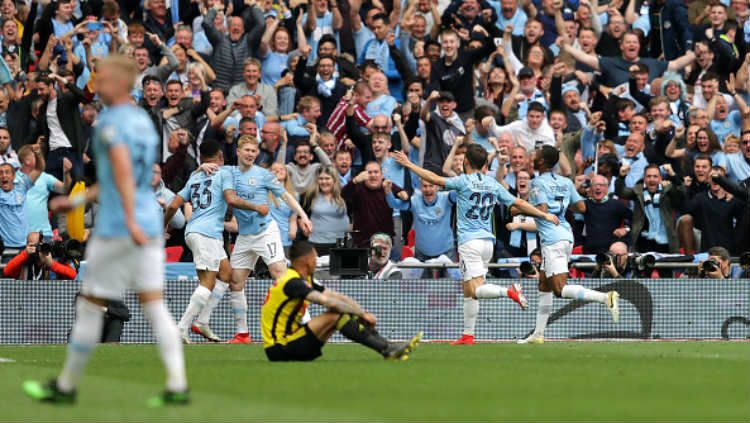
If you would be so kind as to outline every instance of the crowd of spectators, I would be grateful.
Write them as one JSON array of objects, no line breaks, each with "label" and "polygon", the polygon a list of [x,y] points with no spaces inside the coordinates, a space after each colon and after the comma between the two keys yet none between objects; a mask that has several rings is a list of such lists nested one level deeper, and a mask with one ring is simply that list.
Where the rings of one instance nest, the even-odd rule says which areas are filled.
[{"label": "crowd of spectators", "polygon": [[[465,146],[475,142],[491,153],[486,171],[516,195],[526,199],[535,171],[531,158],[535,148],[552,144],[562,152],[557,174],[572,179],[588,205],[585,214],[569,214],[580,251],[585,254],[643,252],[690,254],[721,246],[732,256],[750,250],[750,25],[748,0],[206,0],[1,0],[0,5],[0,236],[5,246],[39,258],[33,248],[37,241],[65,236],[65,221],[47,212],[47,198],[66,192],[74,181],[96,182],[91,135],[101,108],[95,94],[97,60],[112,53],[132,57],[140,72],[131,98],[148,112],[162,138],[153,184],[159,202],[166,205],[200,163],[197,151],[204,140],[217,140],[223,147],[225,165],[237,164],[236,139],[247,134],[258,138],[261,150],[255,164],[269,168],[300,201],[315,226],[308,239],[324,254],[351,230],[355,246],[370,248],[373,234],[396,261],[405,253],[424,261],[444,256],[455,261],[455,197],[416,177],[393,160],[388,153],[400,149],[425,168],[446,176],[461,174]],[[534,220],[512,215],[499,204],[494,210],[497,257],[526,257],[539,246]],[[278,204],[273,212],[288,243],[298,235],[295,215]],[[185,245],[181,231],[190,209],[170,221],[167,245]],[[45,171],[31,184],[20,176],[41,162]],[[414,244],[404,248],[410,229],[414,230]],[[95,207],[87,211],[87,227],[95,218]]]}]

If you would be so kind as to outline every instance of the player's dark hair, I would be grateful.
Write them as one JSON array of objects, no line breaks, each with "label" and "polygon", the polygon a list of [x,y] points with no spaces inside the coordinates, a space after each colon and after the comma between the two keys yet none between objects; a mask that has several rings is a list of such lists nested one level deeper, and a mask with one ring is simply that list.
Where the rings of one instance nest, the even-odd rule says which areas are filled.
[{"label": "player's dark hair", "polygon": [[373,16],[371,20],[374,22],[377,20],[382,20],[387,26],[389,23],[389,19],[387,15],[383,13],[378,13]]},{"label": "player's dark hair", "polygon": [[222,147],[217,141],[209,139],[210,140],[204,140],[201,144],[199,150],[201,159],[214,157],[220,152]]},{"label": "player's dark hair", "polygon": [[708,161],[710,166],[713,167],[713,161],[712,157],[706,154],[700,154],[695,157],[694,162],[696,162],[699,160],[701,160]]},{"label": "player's dark hair", "polygon": [[468,146],[466,151],[465,158],[469,163],[473,170],[480,170],[487,164],[488,156],[487,152],[480,144],[473,143]]},{"label": "player's dark hair", "polygon": [[292,262],[306,256],[314,251],[315,249],[312,243],[302,240],[295,240],[292,244],[289,250],[289,255]]},{"label": "player's dark hair", "polygon": [[544,165],[547,169],[552,169],[558,163],[559,159],[559,150],[553,146],[547,145],[542,146],[540,153],[542,161],[543,161]]}]

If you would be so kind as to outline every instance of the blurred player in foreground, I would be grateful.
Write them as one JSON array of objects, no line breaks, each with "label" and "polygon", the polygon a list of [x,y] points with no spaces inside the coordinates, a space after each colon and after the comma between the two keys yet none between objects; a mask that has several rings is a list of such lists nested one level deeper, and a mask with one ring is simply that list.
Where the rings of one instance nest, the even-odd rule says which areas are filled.
[{"label": "blurred player in foreground", "polygon": [[[261,326],[266,355],[270,361],[312,361],[322,355],[321,350],[326,341],[337,331],[347,338],[370,348],[381,354],[385,359],[396,360],[405,360],[418,344],[422,336],[421,331],[408,342],[390,342],[375,331],[376,317],[364,310],[357,302],[346,296],[316,283],[312,278],[316,267],[317,252],[308,241],[295,241],[290,248],[290,257],[293,266],[276,280],[269,290],[261,312]],[[304,325],[300,321],[310,302],[322,305],[327,311],[313,318]]]},{"label": "blurred player in foreground", "polygon": [[403,166],[410,169],[421,178],[431,183],[457,192],[457,211],[458,251],[460,258],[460,268],[463,279],[464,301],[464,329],[462,337],[452,344],[474,344],[474,333],[479,307],[478,299],[492,299],[507,297],[518,303],[523,310],[527,307],[527,302],[521,291],[521,286],[515,283],[508,288],[492,284],[485,284],[485,276],[493,253],[494,237],[492,229],[492,211],[496,202],[501,202],[507,207],[512,205],[528,215],[550,222],[555,225],[560,222],[556,216],[539,210],[523,200],[512,195],[491,176],[483,175],[488,159],[487,151],[478,144],[470,144],[467,149],[464,160],[465,173],[457,177],[445,178],[412,163],[403,152],[391,153],[395,160]]},{"label": "blurred player in foreground", "polygon": [[96,83],[99,97],[106,108],[99,116],[93,139],[96,156],[98,187],[72,198],[58,197],[49,205],[55,212],[67,212],[94,200],[98,193],[100,207],[93,235],[86,252],[87,270],[76,305],[76,319],[70,335],[65,364],[59,376],[48,384],[31,381],[23,383],[25,393],[36,400],[55,403],[74,403],[76,395],[76,388],[89,358],[101,336],[104,308],[108,300],[119,300],[127,287],[138,293],[141,307],[155,334],[167,373],[166,391],[160,396],[149,400],[148,405],[156,407],[166,404],[186,404],[189,400],[183,352],[177,328],[162,298],[164,275],[164,243],[162,237],[161,212],[150,184],[152,169],[159,139],[152,122],[144,110],[130,104],[130,95],[137,71],[131,59],[112,55],[98,62]]},{"label": "blurred player in foreground", "polygon": [[585,213],[585,204],[569,178],[555,175],[552,171],[559,159],[559,151],[553,146],[545,146],[535,152],[534,165],[540,175],[533,179],[529,196],[531,203],[541,211],[551,213],[558,217],[561,223],[557,225],[551,225],[548,221],[536,218],[537,230],[541,240],[542,264],[539,274],[539,300],[535,331],[528,337],[517,342],[523,344],[543,344],[543,334],[552,308],[553,296],[576,300],[595,301],[606,305],[616,323],[619,318],[618,295],[617,291],[601,292],[585,288],[580,285],[567,284],[568,265],[573,246],[573,235],[571,227],[565,219],[566,210],[570,207],[573,212]]}]

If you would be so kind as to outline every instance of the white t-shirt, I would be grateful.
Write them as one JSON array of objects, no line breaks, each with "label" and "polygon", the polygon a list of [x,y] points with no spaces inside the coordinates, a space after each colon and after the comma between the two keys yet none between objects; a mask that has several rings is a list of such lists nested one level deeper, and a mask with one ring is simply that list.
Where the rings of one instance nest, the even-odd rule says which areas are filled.
[{"label": "white t-shirt", "polygon": [[72,144],[65,134],[60,124],[57,114],[57,97],[48,101],[46,112],[47,123],[49,130],[49,147],[50,151],[62,148],[72,148]]}]

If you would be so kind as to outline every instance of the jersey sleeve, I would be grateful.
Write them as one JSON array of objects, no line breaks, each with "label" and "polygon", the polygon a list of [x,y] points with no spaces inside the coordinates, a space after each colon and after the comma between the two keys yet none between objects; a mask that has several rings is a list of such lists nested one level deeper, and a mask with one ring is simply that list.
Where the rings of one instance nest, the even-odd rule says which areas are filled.
[{"label": "jersey sleeve", "polygon": [[309,293],[314,289],[307,285],[305,281],[299,278],[295,278],[288,281],[284,286],[283,290],[285,295],[290,298],[301,299],[306,298]]},{"label": "jersey sleeve", "polygon": [[190,193],[189,193],[192,180],[192,178],[187,181],[185,185],[177,194],[179,196],[185,201],[190,201]]},{"label": "jersey sleeve", "polygon": [[53,191],[55,188],[56,183],[60,181],[55,177],[51,175],[44,173],[41,177],[45,177],[44,181],[46,185],[48,191]]},{"label": "jersey sleeve", "polygon": [[498,183],[495,193],[497,197],[497,201],[501,203],[508,208],[510,206],[516,201],[516,197],[511,194],[508,190]]},{"label": "jersey sleeve", "polygon": [[126,142],[124,136],[118,136],[118,133],[127,133],[128,129],[127,127],[123,128],[120,128],[110,120],[108,122],[104,122],[99,131],[99,138],[104,146],[108,149],[113,146],[123,144]]},{"label": "jersey sleeve", "polygon": [[575,187],[574,183],[568,179],[568,183],[570,187],[570,193],[571,191],[570,200],[570,204],[573,204],[584,200],[584,199],[578,192]]},{"label": "jersey sleeve", "polygon": [[549,203],[549,199],[548,199],[546,194],[542,188],[536,183],[537,179],[534,179],[531,184],[531,188],[529,194],[529,201],[532,205],[536,206],[542,204]]},{"label": "jersey sleeve", "polygon": [[234,178],[231,172],[227,168],[222,167],[219,172],[221,178],[222,192],[228,190],[235,190],[234,182]]},{"label": "jersey sleeve", "polygon": [[459,191],[465,187],[466,183],[462,174],[461,176],[451,177],[445,179],[445,188],[449,190]]}]

